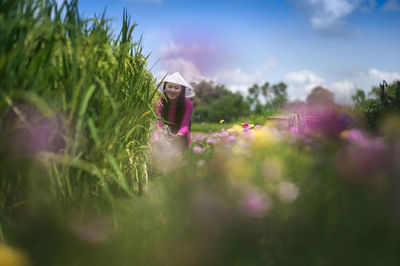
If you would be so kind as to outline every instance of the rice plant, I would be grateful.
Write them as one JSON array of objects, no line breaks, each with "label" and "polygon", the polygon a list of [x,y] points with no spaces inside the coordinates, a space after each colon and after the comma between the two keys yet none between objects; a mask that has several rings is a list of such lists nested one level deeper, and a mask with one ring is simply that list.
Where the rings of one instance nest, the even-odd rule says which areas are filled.
[{"label": "rice plant", "polygon": [[109,23],[104,14],[98,18],[82,19],[79,14],[78,2],[74,0],[58,5],[56,1],[36,0],[5,0],[0,3],[0,145],[0,205],[3,212],[12,212],[17,206],[28,205],[37,200],[44,202],[53,202],[63,207],[75,201],[84,209],[86,200],[95,199],[112,207],[115,197],[130,197],[144,192],[147,176],[147,146],[150,126],[155,115],[152,106],[157,91],[155,79],[147,69],[147,57],[143,53],[142,42],[133,40],[133,31],[136,25],[131,23],[128,14],[124,11],[121,32],[116,35],[111,32]]}]

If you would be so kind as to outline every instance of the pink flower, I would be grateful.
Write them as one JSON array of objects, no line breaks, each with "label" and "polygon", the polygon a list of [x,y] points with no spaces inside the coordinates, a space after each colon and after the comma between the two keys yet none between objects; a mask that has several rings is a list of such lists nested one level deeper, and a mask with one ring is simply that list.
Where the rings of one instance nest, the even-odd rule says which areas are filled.
[{"label": "pink flower", "polygon": [[291,127],[290,130],[292,134],[298,134],[299,131],[297,127]]},{"label": "pink flower", "polygon": [[220,136],[223,137],[229,136],[229,133],[224,130],[223,130],[221,134],[220,132]]},{"label": "pink flower", "polygon": [[204,134],[203,136],[198,136],[193,139],[192,142],[201,141],[205,138]]},{"label": "pink flower", "polygon": [[229,136],[228,138],[228,142],[234,142],[236,139],[236,137],[234,136]]},{"label": "pink flower", "polygon": [[263,127],[260,125],[256,125],[254,128],[256,129],[261,128]]},{"label": "pink flower", "polygon": [[211,135],[214,137],[220,137],[220,134],[219,133],[215,133]]},{"label": "pink flower", "polygon": [[222,144],[226,144],[227,143],[227,139],[226,138],[222,138],[221,140],[220,138],[220,143]]},{"label": "pink flower", "polygon": [[202,153],[204,150],[205,149],[198,146],[194,146],[196,147],[193,147],[193,152],[197,154]]},{"label": "pink flower", "polygon": [[250,126],[249,125],[248,123],[242,123],[242,126],[246,128]]},{"label": "pink flower", "polygon": [[206,142],[207,144],[211,144],[215,145],[217,143],[215,139],[214,141],[214,139],[209,137]]},{"label": "pink flower", "polygon": [[245,206],[247,212],[252,216],[261,218],[261,217],[265,216],[266,212],[268,211],[270,207],[270,203],[266,198],[266,197],[260,194],[256,191],[251,191],[247,193],[246,194],[244,198],[244,208]]},{"label": "pink flower", "polygon": [[352,129],[348,131],[346,135],[346,139],[351,142],[355,143],[362,147],[368,147],[369,145],[369,141],[368,137],[359,130],[357,129]]}]

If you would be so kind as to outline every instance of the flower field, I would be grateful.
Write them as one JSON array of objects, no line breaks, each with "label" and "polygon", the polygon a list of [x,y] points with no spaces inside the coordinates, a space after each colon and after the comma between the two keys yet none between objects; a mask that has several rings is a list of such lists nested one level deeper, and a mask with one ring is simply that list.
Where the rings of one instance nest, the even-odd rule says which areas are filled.
[{"label": "flower field", "polygon": [[116,37],[112,34],[105,18],[79,19],[76,1],[59,5],[52,1],[5,0],[0,6],[0,265],[269,265],[273,266],[298,265],[400,265],[400,117],[388,115],[374,132],[364,129],[353,115],[336,105],[315,103],[304,106],[307,112],[306,123],[279,122],[265,119],[265,123],[250,121],[226,124],[221,120],[211,133],[206,130],[194,137],[190,148],[182,152],[167,148],[159,149],[151,140],[156,118],[153,107],[159,98],[156,80],[147,69],[146,59],[140,43],[133,40],[134,27],[125,13],[121,32]]}]

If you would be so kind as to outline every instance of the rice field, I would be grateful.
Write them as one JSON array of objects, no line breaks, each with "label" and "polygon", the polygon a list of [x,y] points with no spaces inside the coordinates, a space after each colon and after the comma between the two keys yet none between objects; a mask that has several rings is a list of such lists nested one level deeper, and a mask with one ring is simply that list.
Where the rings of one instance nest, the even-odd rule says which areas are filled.
[{"label": "rice field", "polygon": [[156,118],[153,106],[159,99],[157,82],[148,69],[146,55],[126,12],[119,34],[113,35],[105,15],[99,18],[80,18],[76,0],[57,5],[55,1],[2,0],[0,7],[0,265],[372,265],[398,265],[400,241],[400,119],[394,115],[385,117],[375,133],[364,129],[350,113],[335,105],[317,104],[307,106],[314,119],[302,127],[255,117],[239,123],[219,123],[202,130],[203,124],[192,124],[192,131],[203,132],[193,136],[191,147],[182,153],[166,148],[161,155],[151,136]]}]

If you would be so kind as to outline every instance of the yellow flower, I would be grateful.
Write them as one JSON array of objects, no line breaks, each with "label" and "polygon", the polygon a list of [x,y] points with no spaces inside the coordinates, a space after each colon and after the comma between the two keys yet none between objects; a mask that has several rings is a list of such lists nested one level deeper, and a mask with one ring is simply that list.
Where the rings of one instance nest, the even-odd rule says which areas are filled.
[{"label": "yellow flower", "polygon": [[234,125],[233,128],[233,132],[236,133],[240,134],[243,130],[243,128],[239,125]]},{"label": "yellow flower", "polygon": [[272,157],[269,157],[265,158],[262,164],[262,169],[264,177],[270,182],[277,181],[281,179],[283,170],[283,165],[280,159]]},{"label": "yellow flower", "polygon": [[344,139],[346,138],[348,134],[348,130],[345,130],[341,132],[340,136]]},{"label": "yellow flower", "polygon": [[223,118],[222,120],[220,120],[219,124],[220,122],[220,124],[224,123],[224,122]]},{"label": "yellow flower", "polygon": [[278,141],[278,138],[270,129],[266,128],[260,128],[258,129],[254,129],[253,132],[252,145],[253,143],[254,148],[263,148]]},{"label": "yellow flower", "polygon": [[229,128],[227,131],[227,132],[232,133],[234,132],[233,128]]},{"label": "yellow flower", "polygon": [[249,128],[254,128],[255,125],[253,124],[249,124]]},{"label": "yellow flower", "polygon": [[277,121],[273,120],[267,120],[264,125],[264,126],[269,127],[277,127],[279,125]]},{"label": "yellow flower", "polygon": [[28,259],[24,254],[17,250],[7,246],[3,245],[0,244],[0,265],[15,266],[26,266],[30,265]]},{"label": "yellow flower", "polygon": [[251,177],[253,173],[252,169],[246,162],[243,157],[231,157],[227,162],[226,160],[224,167],[227,174],[231,181],[238,180],[247,180]]}]

